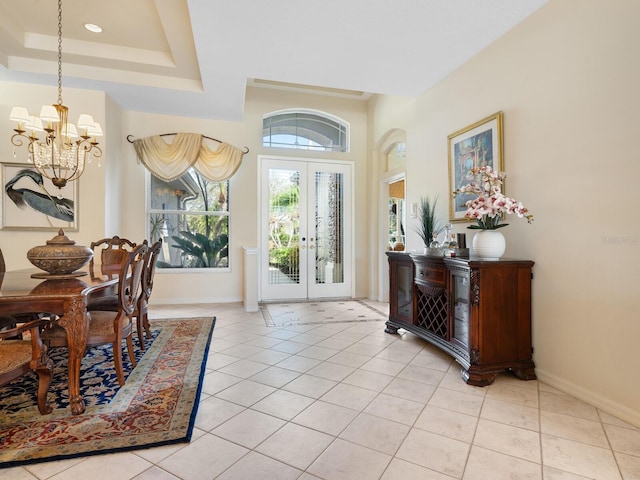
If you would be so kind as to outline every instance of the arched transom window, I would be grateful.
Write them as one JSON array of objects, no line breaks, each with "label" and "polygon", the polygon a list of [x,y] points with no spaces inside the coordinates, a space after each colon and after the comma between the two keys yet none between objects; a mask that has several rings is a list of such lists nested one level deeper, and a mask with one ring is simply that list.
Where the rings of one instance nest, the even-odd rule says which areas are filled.
[{"label": "arched transom window", "polygon": [[405,166],[406,162],[406,142],[396,142],[391,145],[387,151],[386,155],[387,165],[387,171],[391,171],[397,168]]},{"label": "arched transom window", "polygon": [[336,117],[323,112],[311,110],[284,110],[266,114],[263,119],[263,146],[322,151],[348,152],[349,125],[344,121]]}]

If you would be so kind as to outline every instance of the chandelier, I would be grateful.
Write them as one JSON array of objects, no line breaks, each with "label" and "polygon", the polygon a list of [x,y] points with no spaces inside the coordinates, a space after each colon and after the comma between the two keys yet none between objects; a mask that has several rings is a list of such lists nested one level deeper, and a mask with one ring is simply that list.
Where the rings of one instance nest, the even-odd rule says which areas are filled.
[{"label": "chandelier", "polygon": [[[62,94],[62,0],[58,0],[58,95],[57,104],[43,106],[39,117],[30,115],[25,107],[13,106],[9,119],[19,123],[11,139],[12,144],[18,147],[23,146],[26,140],[30,160],[40,174],[51,180],[54,185],[61,190],[68,182],[78,179],[84,172],[85,164],[90,162],[92,157],[97,159],[103,155],[96,138],[103,134],[100,126],[89,114],[81,114],[78,119],[77,126],[68,122],[68,107],[63,105]],[[45,135],[42,140],[38,137],[39,133]]]}]

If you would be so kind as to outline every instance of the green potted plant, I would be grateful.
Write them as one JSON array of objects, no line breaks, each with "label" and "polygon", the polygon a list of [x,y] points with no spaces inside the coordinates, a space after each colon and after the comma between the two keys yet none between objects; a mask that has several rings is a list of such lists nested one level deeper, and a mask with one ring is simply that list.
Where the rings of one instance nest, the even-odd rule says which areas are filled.
[{"label": "green potted plant", "polygon": [[423,242],[425,247],[424,252],[426,254],[434,236],[439,234],[441,230],[441,227],[436,216],[436,208],[438,199],[436,194],[432,203],[428,196],[426,197],[421,197],[420,203],[418,209],[418,217],[419,223],[416,230]]}]

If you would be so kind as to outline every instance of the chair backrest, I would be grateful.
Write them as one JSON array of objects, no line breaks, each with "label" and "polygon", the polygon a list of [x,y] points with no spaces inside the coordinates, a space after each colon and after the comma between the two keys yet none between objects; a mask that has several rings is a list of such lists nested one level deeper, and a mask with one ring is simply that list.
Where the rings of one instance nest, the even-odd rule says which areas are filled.
[{"label": "chair backrest", "polygon": [[135,248],[137,244],[125,238],[122,238],[116,235],[110,238],[105,238],[91,243],[90,248],[94,251],[94,255],[90,262],[90,266],[93,271],[94,261],[99,250],[100,256],[101,269],[103,273],[115,273],[119,272],[129,253]]},{"label": "chair backrest", "polygon": [[142,292],[141,288],[142,284],[142,277],[144,266],[145,255],[148,249],[148,244],[146,240],[143,243],[135,247],[127,256],[121,267],[119,274],[118,294],[120,310],[126,315],[130,317],[132,316]]},{"label": "chair backrest", "polygon": [[145,255],[143,276],[142,277],[142,285],[144,300],[148,301],[153,288],[153,283],[157,261],[159,254],[161,250],[163,241],[159,239],[148,249]]}]

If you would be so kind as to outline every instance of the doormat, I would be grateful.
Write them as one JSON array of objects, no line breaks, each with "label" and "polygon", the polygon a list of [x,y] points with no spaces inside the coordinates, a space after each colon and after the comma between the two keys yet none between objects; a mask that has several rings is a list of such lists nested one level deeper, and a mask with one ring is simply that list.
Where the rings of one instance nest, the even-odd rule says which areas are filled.
[{"label": "doormat", "polygon": [[260,309],[267,326],[282,327],[298,325],[307,325],[333,323],[362,322],[382,322],[388,320],[388,314],[360,300],[324,300],[322,301],[309,301],[278,303],[260,303]]},{"label": "doormat", "polygon": [[[82,415],[72,415],[64,400],[68,382],[55,380],[49,390],[49,397],[55,410],[49,415],[39,415],[34,392],[16,390],[16,381],[0,388],[0,408],[4,411],[0,417],[0,468],[99,454],[115,452],[190,441],[198,405],[210,341],[215,323],[215,317],[151,321],[155,337],[142,354],[137,366],[129,372],[124,386],[118,389],[110,347],[94,351],[83,359],[82,384],[88,383],[94,386],[84,390],[86,409]],[[4,407],[9,404],[12,394],[33,395],[29,404],[5,413]],[[115,382],[115,395],[103,394],[112,390],[109,381]],[[99,369],[107,370],[98,374]]]}]

